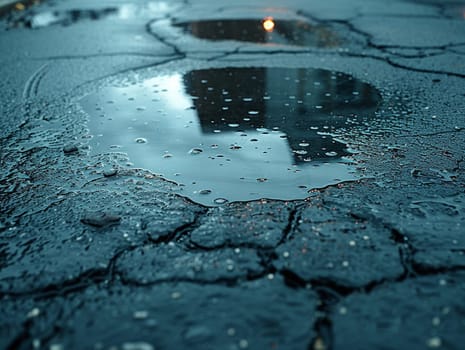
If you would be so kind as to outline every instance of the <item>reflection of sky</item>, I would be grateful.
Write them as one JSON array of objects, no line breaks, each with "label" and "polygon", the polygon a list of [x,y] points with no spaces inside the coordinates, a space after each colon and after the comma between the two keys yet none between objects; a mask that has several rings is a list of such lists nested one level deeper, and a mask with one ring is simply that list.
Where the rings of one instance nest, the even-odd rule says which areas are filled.
[{"label": "reflection of sky", "polygon": [[184,88],[182,76],[179,74],[174,74],[146,80],[141,84],[147,89],[161,87],[169,93],[163,94],[163,100],[169,107],[179,109],[185,109],[192,106],[192,98],[184,92]]},{"label": "reflection of sky", "polygon": [[[200,119],[193,98],[187,93],[186,76],[175,74],[145,80],[139,84],[104,89],[96,94],[88,96],[81,101],[84,108],[90,115],[89,128],[94,137],[91,145],[94,153],[117,151],[127,153],[134,167],[145,168],[184,185],[182,193],[197,202],[211,206],[215,198],[223,197],[231,201],[248,200],[261,198],[292,199],[306,198],[308,189],[322,187],[342,181],[355,179],[351,168],[344,159],[332,159],[296,164],[289,142],[289,136],[282,131],[262,128],[244,128],[225,120],[221,130],[212,129],[207,132],[203,124],[208,121]],[[273,81],[273,69],[266,71],[268,81],[267,89],[274,89],[269,84],[280,83]],[[267,101],[263,113],[272,112],[275,107]],[[216,103],[203,96],[196,96],[210,104]],[[204,195],[198,192],[206,189],[211,190],[212,194]],[[235,100],[240,100],[233,92],[231,97]],[[201,149],[201,153],[189,151],[193,149]],[[274,74],[280,74],[277,69]]]}]

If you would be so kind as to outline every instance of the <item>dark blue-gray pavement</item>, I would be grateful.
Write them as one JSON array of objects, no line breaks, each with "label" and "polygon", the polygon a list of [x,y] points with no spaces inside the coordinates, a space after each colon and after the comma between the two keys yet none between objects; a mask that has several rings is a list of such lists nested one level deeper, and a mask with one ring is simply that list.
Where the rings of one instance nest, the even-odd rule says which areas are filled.
[{"label": "dark blue-gray pavement", "polygon": [[[1,15],[0,28],[0,349],[115,349],[126,350],[181,349],[281,349],[311,350],[372,349],[462,349],[465,339],[465,170],[465,1],[418,0],[236,1],[56,1],[16,5]],[[322,70],[349,77],[349,88],[371,85],[381,101],[368,120],[350,111],[350,127],[320,125],[312,139],[324,144],[320,169],[332,163],[325,142],[347,148],[356,178],[333,178],[327,186],[310,186],[304,199],[291,198],[284,192],[282,198],[235,201],[220,198],[205,207],[196,196],[212,196],[210,189],[194,194],[176,181],[178,174],[162,177],[159,170],[134,161],[138,154],[115,147],[105,151],[95,142],[100,138],[91,121],[109,117],[108,104],[126,113],[125,104],[140,97],[131,93],[144,87],[156,107],[164,93],[174,93],[169,103],[180,106],[187,95],[197,104],[181,113],[208,112],[218,134],[222,126],[199,100],[189,89],[198,91],[206,79],[188,83],[189,73],[210,70],[214,73],[249,67],[272,82],[277,67],[302,73],[303,68],[322,79]],[[271,17],[288,31],[274,43],[261,34],[250,41],[233,21],[248,20],[260,21]],[[164,110],[138,105],[128,119],[150,112],[156,122]],[[218,90],[225,96],[235,89],[221,79],[204,91]],[[87,97],[105,100],[89,109],[82,104]],[[177,158],[176,152],[157,154],[158,162]],[[137,138],[134,147],[146,147],[154,140]],[[156,77],[171,77],[163,87],[153,83]],[[265,139],[277,129],[256,128]],[[328,91],[320,101],[339,104]],[[133,132],[127,126],[112,132],[119,136]],[[327,107],[324,103],[312,107],[315,116]],[[232,143],[230,152],[240,151],[240,146]],[[244,121],[262,112],[256,108]],[[245,104],[252,99],[237,92]],[[192,147],[193,156],[206,151]],[[293,150],[295,159],[306,152]],[[179,116],[166,113],[166,121]],[[235,120],[224,127],[237,128]],[[256,183],[268,181],[260,176]]]}]

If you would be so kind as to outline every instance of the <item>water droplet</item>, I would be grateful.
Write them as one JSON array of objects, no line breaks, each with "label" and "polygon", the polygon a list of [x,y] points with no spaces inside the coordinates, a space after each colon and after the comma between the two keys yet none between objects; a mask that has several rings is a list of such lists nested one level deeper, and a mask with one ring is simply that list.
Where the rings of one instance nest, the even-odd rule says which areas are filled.
[{"label": "water droplet", "polygon": [[49,348],[49,350],[64,350],[64,346],[61,344],[51,344]]},{"label": "water droplet", "polygon": [[179,292],[174,292],[171,294],[171,298],[174,299],[180,299],[182,296],[183,295]]},{"label": "water droplet", "polygon": [[247,340],[245,339],[241,339],[239,342],[239,348],[244,349],[248,348],[249,345]]},{"label": "water droplet", "polygon": [[137,139],[136,137],[135,142],[141,144],[147,143],[147,139],[140,137],[138,138]]},{"label": "water droplet", "polygon": [[147,318],[149,314],[148,311],[144,310],[139,310],[141,311],[135,311],[133,314],[133,318],[136,319],[145,319]]},{"label": "water droplet", "polygon": [[106,177],[111,177],[116,175],[117,173],[117,169],[111,168],[113,169],[104,170],[103,172],[103,176]]},{"label": "water droplet", "polygon": [[427,340],[427,346],[431,348],[438,348],[442,346],[442,340],[438,337],[433,337]]},{"label": "water droplet", "polygon": [[212,191],[208,189],[202,189],[204,190],[200,190],[199,193],[199,194],[203,195],[207,195],[212,193]]},{"label": "water droplet", "polygon": [[202,153],[203,151],[202,149],[198,148],[192,148],[188,153],[192,155],[197,155]]},{"label": "water droplet", "polygon": [[187,329],[187,330],[184,335],[184,338],[187,342],[192,343],[203,343],[208,342],[212,335],[212,331],[207,327],[202,325],[194,325]]},{"label": "water droplet", "polygon": [[238,150],[242,148],[241,146],[237,145],[231,145],[230,148],[232,150]]},{"label": "water droplet", "polygon": [[325,152],[325,155],[330,157],[334,157],[337,156],[337,152],[332,151],[330,152]]},{"label": "water droplet", "polygon": [[269,179],[265,178],[257,178],[257,181],[260,182],[265,182]]},{"label": "water droplet", "polygon": [[326,347],[324,342],[322,338],[321,337],[317,337],[313,345],[313,350],[326,350]]},{"label": "water droplet", "polygon": [[125,342],[127,343],[123,343],[121,347],[122,350],[152,350],[156,349],[150,344],[145,342]]},{"label": "water droplet", "polygon": [[38,308],[33,308],[32,310],[28,312],[27,316],[28,318],[32,318],[36,317],[40,315],[40,309]]},{"label": "water droplet", "polygon": [[220,204],[225,204],[229,201],[227,199],[223,198],[217,198],[212,201],[216,204],[222,205]]}]

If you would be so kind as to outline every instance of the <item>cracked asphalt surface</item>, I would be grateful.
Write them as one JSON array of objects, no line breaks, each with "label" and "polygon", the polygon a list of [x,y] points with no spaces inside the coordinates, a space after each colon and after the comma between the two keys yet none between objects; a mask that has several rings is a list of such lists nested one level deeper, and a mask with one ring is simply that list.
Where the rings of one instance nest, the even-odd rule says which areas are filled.
[{"label": "cracked asphalt surface", "polygon": [[[180,349],[462,349],[465,342],[465,174],[464,170],[465,118],[465,1],[382,1],[371,0],[283,1],[240,0],[230,4],[203,0],[158,2],[86,1],[49,1],[2,15],[0,22],[0,150],[0,349],[119,349],[123,350]],[[284,201],[267,199],[206,207],[189,200],[175,183],[164,180],[152,171],[125,165],[130,159],[123,153],[92,154],[86,114],[79,103],[82,98],[107,86],[130,83],[162,74],[200,69],[255,66],[321,68],[350,74],[378,88],[384,101],[377,122],[362,133],[341,133],[336,136],[358,151],[354,158],[363,179],[310,191],[306,200]],[[271,45],[234,41],[207,41],[183,32],[176,24],[202,20],[240,18],[264,18],[270,14],[285,19],[302,19],[328,28],[341,42],[333,47]],[[38,22],[37,13],[58,13],[53,21]]]}]

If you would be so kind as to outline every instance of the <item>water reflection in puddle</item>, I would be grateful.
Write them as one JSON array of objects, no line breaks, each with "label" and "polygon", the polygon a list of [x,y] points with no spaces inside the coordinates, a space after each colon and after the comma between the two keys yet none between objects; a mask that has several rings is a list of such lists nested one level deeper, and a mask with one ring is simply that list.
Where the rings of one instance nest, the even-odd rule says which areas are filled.
[{"label": "water reflection in puddle", "polygon": [[182,185],[182,194],[201,204],[212,205],[226,201],[239,201],[263,198],[286,199],[300,199],[308,197],[308,190],[358,178],[348,158],[350,154],[345,145],[329,136],[332,131],[357,125],[374,115],[381,100],[378,91],[371,86],[347,75],[318,69],[254,68],[228,68],[224,69],[194,70],[184,75],[176,74],[145,80],[138,84],[108,88],[86,97],[80,102],[90,116],[89,127],[94,137],[91,144],[94,153],[118,151],[127,153],[134,166],[148,169]]},{"label": "water reflection in puddle", "polygon": [[319,25],[313,25],[305,21],[299,20],[279,20],[268,17],[261,20],[256,19],[212,20],[205,20],[199,21],[178,23],[173,25],[181,28],[187,33],[201,39],[205,39],[214,41],[227,40],[233,40],[247,42],[302,46],[325,47],[334,47],[340,44],[340,40],[327,26]]}]

